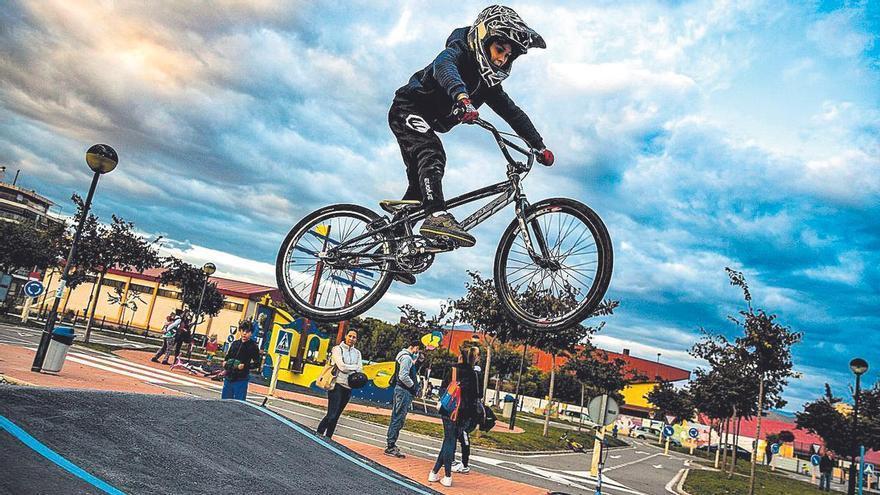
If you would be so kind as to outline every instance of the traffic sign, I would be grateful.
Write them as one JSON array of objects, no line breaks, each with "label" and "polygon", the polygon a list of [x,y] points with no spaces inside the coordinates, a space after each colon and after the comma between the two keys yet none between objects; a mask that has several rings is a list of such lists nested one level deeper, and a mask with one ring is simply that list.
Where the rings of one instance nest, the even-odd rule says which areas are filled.
[{"label": "traffic sign", "polygon": [[865,463],[865,465],[863,473],[867,475],[874,475],[875,471],[873,464],[867,463]]},{"label": "traffic sign", "polygon": [[778,454],[780,449],[780,445],[778,443],[775,443],[771,444],[771,452],[774,454]]},{"label": "traffic sign", "polygon": [[26,296],[31,297],[37,297],[44,292],[44,285],[39,281],[32,280],[24,284],[23,290]]},{"label": "traffic sign", "polygon": [[227,338],[227,342],[231,344],[232,343],[236,340],[234,336],[235,335],[229,335]]},{"label": "traffic sign", "polygon": [[664,437],[669,437],[673,436],[674,432],[674,430],[673,426],[669,425],[668,425],[664,427],[662,432]]},{"label": "traffic sign", "polygon": [[820,464],[821,459],[819,455],[818,454],[814,454],[810,456],[810,461],[813,466],[819,466]]},{"label": "traffic sign", "polygon": [[691,427],[688,431],[688,436],[692,439],[697,439],[699,435],[699,432],[697,428],[693,427]]},{"label": "traffic sign", "polygon": [[[599,426],[606,426],[614,422],[617,418],[619,414],[619,406],[615,399],[608,396],[605,409],[604,423]],[[603,395],[592,398],[588,406],[588,415],[595,423],[599,424],[602,419],[602,405]]]},{"label": "traffic sign", "polygon": [[278,336],[275,347],[275,354],[289,355],[293,336],[291,332],[281,330]]}]

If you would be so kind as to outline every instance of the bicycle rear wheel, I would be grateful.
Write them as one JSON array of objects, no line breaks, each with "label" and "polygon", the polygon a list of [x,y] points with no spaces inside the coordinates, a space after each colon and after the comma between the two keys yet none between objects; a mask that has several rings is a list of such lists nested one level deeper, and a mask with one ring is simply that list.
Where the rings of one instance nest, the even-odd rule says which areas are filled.
[{"label": "bicycle rear wheel", "polygon": [[[308,215],[292,228],[282,243],[276,262],[276,280],[285,300],[295,313],[319,321],[342,321],[363,313],[379,301],[391,284],[393,278],[388,272],[390,262],[383,258],[391,254],[394,248],[381,232],[343,248],[339,245],[369,232],[368,225],[381,217],[368,209],[357,205],[341,204],[323,208]],[[327,256],[335,250],[336,257]]]},{"label": "bicycle rear wheel", "polygon": [[524,214],[527,234],[536,252],[543,245],[547,256],[537,261],[529,255],[518,219],[514,219],[502,236],[495,258],[494,275],[495,286],[502,304],[515,319],[525,326],[541,331],[554,331],[579,323],[590,315],[602,300],[609,286],[613,263],[612,244],[606,228],[597,214],[585,204],[566,198],[546,199],[529,207]]}]

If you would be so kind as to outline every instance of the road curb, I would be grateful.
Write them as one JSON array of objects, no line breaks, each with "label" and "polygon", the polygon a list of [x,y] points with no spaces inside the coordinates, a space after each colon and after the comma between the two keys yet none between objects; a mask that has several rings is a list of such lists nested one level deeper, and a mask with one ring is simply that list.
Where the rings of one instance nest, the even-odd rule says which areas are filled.
[{"label": "road curb", "polygon": [[4,383],[12,385],[36,387],[37,385],[27,382],[13,378],[7,375],[0,374],[0,384]]},{"label": "road curb", "polygon": [[685,469],[683,472],[681,477],[676,488],[679,495],[691,495],[683,489],[684,484],[687,478],[690,469]]}]

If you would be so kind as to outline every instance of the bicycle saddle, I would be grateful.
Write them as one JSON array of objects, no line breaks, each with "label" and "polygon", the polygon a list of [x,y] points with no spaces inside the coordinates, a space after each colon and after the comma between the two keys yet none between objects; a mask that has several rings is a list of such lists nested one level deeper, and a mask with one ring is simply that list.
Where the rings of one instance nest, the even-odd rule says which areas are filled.
[{"label": "bicycle saddle", "polygon": [[379,202],[379,206],[386,212],[393,214],[405,209],[416,209],[421,206],[421,202],[417,200],[383,200]]}]

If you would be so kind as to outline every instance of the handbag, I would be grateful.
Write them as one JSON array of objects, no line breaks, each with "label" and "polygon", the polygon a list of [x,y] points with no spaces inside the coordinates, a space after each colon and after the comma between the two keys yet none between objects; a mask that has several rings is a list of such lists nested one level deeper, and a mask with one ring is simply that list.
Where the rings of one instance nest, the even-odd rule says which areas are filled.
[{"label": "handbag", "polygon": [[438,403],[438,408],[441,415],[446,415],[453,421],[457,420],[461,402],[461,389],[457,379],[457,369],[453,366],[451,380]]},{"label": "handbag", "polygon": [[329,391],[335,387],[338,373],[338,369],[332,360],[332,357],[328,356],[328,359],[325,365],[316,381],[316,385],[324,390]]}]

